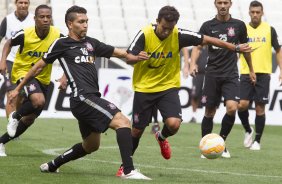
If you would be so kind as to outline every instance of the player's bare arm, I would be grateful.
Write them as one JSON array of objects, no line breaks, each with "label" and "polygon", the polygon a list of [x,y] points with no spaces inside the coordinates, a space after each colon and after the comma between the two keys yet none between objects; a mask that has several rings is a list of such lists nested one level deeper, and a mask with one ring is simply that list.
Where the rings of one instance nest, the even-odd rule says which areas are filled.
[{"label": "player's bare arm", "polygon": [[249,53],[243,53],[243,55],[248,65],[250,73],[249,71],[249,73],[250,79],[252,84],[255,84],[256,82],[256,75],[254,71],[252,63],[251,54]]},{"label": "player's bare arm", "polygon": [[11,50],[11,39],[8,39],[4,45],[2,52],[2,55],[0,63],[0,73],[3,74],[6,72],[7,64],[6,66],[6,61],[7,57]]},{"label": "player's bare arm", "polygon": [[42,59],[38,61],[29,71],[25,76],[23,79],[17,86],[14,90],[10,92],[9,97],[11,100],[12,101],[19,93],[19,92],[24,86],[27,82],[39,74],[47,64],[46,64]]},{"label": "player's bare arm", "polygon": [[226,42],[216,38],[204,35],[203,42],[202,44],[205,45],[209,44],[214,45],[218,47],[225,48],[233,51],[245,53],[249,53],[252,52],[252,48],[246,43],[237,45],[231,44],[233,43]]},{"label": "player's bare arm", "polygon": [[195,77],[198,72],[198,67],[197,63],[202,47],[203,46],[198,45],[200,46],[194,46],[192,50],[191,57],[190,67],[189,72],[192,77]]},{"label": "player's bare arm", "polygon": [[125,58],[128,65],[129,64],[135,64],[136,62],[145,60],[149,59],[149,57],[147,53],[143,51],[141,51],[138,55],[134,55],[129,53],[128,54],[126,50],[122,49],[115,48],[112,56],[115,57],[121,58]]},{"label": "player's bare arm", "polygon": [[280,87],[282,84],[282,47],[280,47],[280,48],[276,50],[276,57],[277,65],[279,66],[280,72],[279,77]]},{"label": "player's bare arm", "polygon": [[189,58],[190,60],[189,55],[189,51],[187,47],[185,47],[181,49],[184,59],[184,65],[183,70],[182,68],[184,78],[187,78],[189,75]]}]

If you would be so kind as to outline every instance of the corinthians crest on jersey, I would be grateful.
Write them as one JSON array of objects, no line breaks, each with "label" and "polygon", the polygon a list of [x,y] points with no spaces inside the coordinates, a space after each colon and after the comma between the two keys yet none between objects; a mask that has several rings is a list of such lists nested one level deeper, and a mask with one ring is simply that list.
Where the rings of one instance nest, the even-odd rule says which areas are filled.
[{"label": "corinthians crest on jersey", "polygon": [[227,27],[228,33],[226,34],[230,37],[234,37],[235,35],[235,29],[233,27],[229,27],[228,29]]}]

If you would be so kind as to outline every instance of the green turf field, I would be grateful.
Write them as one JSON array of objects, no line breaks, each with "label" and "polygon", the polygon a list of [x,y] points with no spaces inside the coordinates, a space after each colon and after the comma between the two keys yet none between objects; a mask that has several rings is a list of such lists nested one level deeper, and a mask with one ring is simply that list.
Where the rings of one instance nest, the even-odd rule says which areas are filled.
[{"label": "green turf field", "polygon": [[[71,162],[61,167],[59,174],[52,174],[40,173],[39,169],[39,165],[54,158],[54,154],[62,153],[67,148],[81,141],[80,135],[77,124],[75,120],[40,119],[18,140],[12,141],[6,145],[6,151],[8,157],[0,157],[0,183],[3,184],[37,184],[50,183],[71,184],[75,183],[79,184],[108,183],[114,184],[123,183],[166,183],[170,184],[179,183],[214,184],[243,184],[282,183],[282,155],[281,157],[282,149],[281,143],[282,139],[282,126],[266,126],[262,141],[262,150],[257,152],[248,150],[243,147],[243,131],[241,125],[235,125],[227,141],[227,145],[232,157],[231,159],[224,159],[220,158],[215,160],[200,159],[198,145],[200,138],[200,124],[183,124],[178,134],[169,139],[172,147],[172,158],[168,161],[163,159],[160,153],[159,147],[152,134],[149,133],[149,128],[141,140],[139,148],[134,156],[135,165],[143,173],[154,180],[150,181],[122,180],[114,176],[120,164],[120,157],[113,130],[108,130],[107,133],[102,135],[101,147],[99,151],[93,154],[87,156],[82,159]],[[6,128],[6,123],[4,118],[0,118],[0,133],[3,134]],[[215,124],[214,132],[218,133],[220,126]]]}]

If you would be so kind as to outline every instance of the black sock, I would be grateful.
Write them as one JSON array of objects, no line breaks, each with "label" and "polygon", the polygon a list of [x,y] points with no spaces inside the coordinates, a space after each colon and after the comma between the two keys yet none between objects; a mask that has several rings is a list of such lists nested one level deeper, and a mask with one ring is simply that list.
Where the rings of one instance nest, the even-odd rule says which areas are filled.
[{"label": "black sock", "polygon": [[171,133],[171,132],[168,128],[166,124],[164,124],[164,125],[161,132],[161,136],[158,137],[159,142],[160,141],[163,141],[167,138],[175,134]]},{"label": "black sock", "polygon": [[244,128],[246,132],[251,133],[251,128],[249,122],[249,111],[247,110],[243,110],[245,111],[238,111],[238,115]]},{"label": "black sock", "polygon": [[213,117],[207,117],[205,115],[202,121],[201,127],[202,133],[202,137],[203,137],[208,134],[212,132],[213,126]]},{"label": "black sock", "polygon": [[116,130],[116,136],[118,145],[120,150],[120,154],[122,159],[122,164],[124,168],[124,174],[127,174],[134,170],[133,162],[132,157],[132,153],[133,147],[131,135],[131,129],[129,128],[120,128]]},{"label": "black sock", "polygon": [[30,126],[25,125],[22,121],[19,121],[18,127],[17,127],[15,135],[13,138],[15,138],[19,136],[25,132],[28,128]]},{"label": "black sock", "polygon": [[132,156],[135,152],[135,151],[137,148],[139,144],[140,138],[134,137],[132,137],[132,143],[133,147],[132,152]]},{"label": "black sock", "polygon": [[3,134],[0,138],[0,143],[6,144],[8,142],[14,138],[12,138],[10,137],[7,132]]},{"label": "black sock", "polygon": [[36,110],[38,109],[36,108],[34,108],[31,102],[32,101],[27,100],[29,101],[25,101],[17,111],[16,110],[15,116],[18,116],[13,118],[17,118],[16,119],[19,120],[18,118],[20,117],[20,118],[24,116],[28,115],[32,113]]},{"label": "black sock", "polygon": [[77,143],[79,144],[76,144],[70,149],[65,152],[61,155],[56,158],[50,162],[48,164],[50,173],[51,172],[53,172],[62,165],[72,160],[75,160],[84,156],[87,155],[87,154],[83,148],[82,145],[82,143]]},{"label": "black sock", "polygon": [[221,131],[220,130],[220,135],[225,141],[226,139],[229,134],[230,133],[235,121],[235,116],[231,116],[227,114],[226,113],[222,120]]},{"label": "black sock", "polygon": [[255,142],[256,140],[259,144],[260,142],[261,136],[262,136],[265,125],[265,114],[260,116],[258,115],[256,115],[255,122],[255,127],[256,131]]}]

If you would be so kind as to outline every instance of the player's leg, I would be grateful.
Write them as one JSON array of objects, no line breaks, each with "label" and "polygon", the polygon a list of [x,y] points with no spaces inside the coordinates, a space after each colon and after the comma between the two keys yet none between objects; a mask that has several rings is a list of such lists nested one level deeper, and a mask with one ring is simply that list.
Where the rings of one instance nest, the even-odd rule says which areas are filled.
[{"label": "player's leg", "polygon": [[240,102],[238,105],[238,115],[245,130],[245,134],[244,145],[245,147],[249,147],[252,142],[252,138],[253,130],[250,125],[249,120],[249,112],[248,110],[250,101],[253,100],[254,95],[256,91],[255,90],[255,86],[249,81],[251,81],[249,75],[247,74],[242,74],[240,77]]},{"label": "player's leg", "polygon": [[11,73],[13,64],[14,63],[8,60],[6,61],[7,65],[7,74],[5,76],[6,95],[7,99],[6,108],[5,106],[6,110],[6,117],[9,118],[9,116],[12,112],[16,110],[17,102],[17,96],[12,102],[9,97],[9,93],[16,88],[17,85],[12,83],[11,80]]},{"label": "player's leg", "polygon": [[205,114],[202,120],[201,126],[201,130],[202,136],[203,137],[208,134],[212,132],[213,128],[213,119],[216,112],[216,108],[219,106],[221,99],[221,92],[219,82],[220,82],[217,78],[213,76],[209,76],[205,75],[205,79],[204,84],[203,93],[202,97],[201,102],[205,107]]},{"label": "player's leg", "polygon": [[255,87],[256,91],[255,102],[256,115],[255,120],[255,126],[256,134],[254,142],[251,146],[250,149],[253,150],[260,150],[261,148],[260,143],[263,132],[265,125],[265,119],[266,121],[265,114],[265,104],[267,104],[269,100],[268,98],[269,96],[270,79],[270,75],[268,74],[257,74],[257,82]]},{"label": "player's leg", "polygon": [[12,137],[14,137],[17,129],[17,127],[21,118],[30,114],[34,113],[38,115],[40,114],[45,104],[45,98],[48,86],[40,84],[40,82],[35,79],[32,79],[24,88],[24,92],[23,96],[25,96],[25,99],[22,104],[18,106],[16,111],[12,112],[9,116],[9,122],[7,126],[7,130],[8,134]]}]

